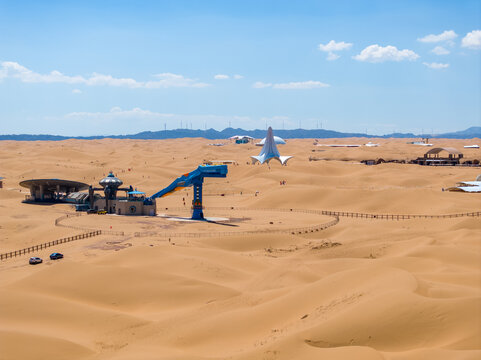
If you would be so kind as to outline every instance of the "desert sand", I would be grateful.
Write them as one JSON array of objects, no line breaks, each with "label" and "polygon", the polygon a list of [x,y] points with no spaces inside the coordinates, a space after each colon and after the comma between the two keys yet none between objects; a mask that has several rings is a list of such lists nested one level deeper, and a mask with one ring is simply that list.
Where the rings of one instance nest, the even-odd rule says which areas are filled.
[{"label": "desert sand", "polygon": [[[279,148],[281,154],[295,156],[284,168],[274,161],[268,165],[250,165],[249,155],[257,155],[261,147],[200,139],[148,141],[106,139],[97,141],[25,142],[0,142],[0,176],[6,177],[0,193],[0,253],[82,233],[82,228],[122,231],[125,236],[110,234],[74,241],[0,262],[0,359],[263,359],[481,359],[481,220],[478,216],[443,219],[381,220],[339,217],[339,223],[324,230],[291,234],[289,228],[314,227],[333,221],[332,217],[315,214],[282,211],[290,209],[330,210],[382,214],[450,214],[480,211],[481,195],[441,191],[459,181],[474,180],[481,172],[479,167],[429,167],[391,163],[369,166],[358,163],[365,158],[410,159],[423,155],[429,148],[405,144],[407,139],[329,139],[329,143],[363,144],[371,140],[381,146],[354,148],[322,148],[323,152],[314,152],[313,140],[290,140]],[[111,215],[85,215],[64,220],[65,227],[55,226],[55,219],[76,212],[70,204],[36,205],[21,203],[28,191],[18,185],[21,180],[35,178],[60,178],[95,184],[111,170],[127,184],[153,195],[178,176],[196,168],[204,160],[235,159],[240,165],[230,165],[227,179],[206,179],[204,190],[205,216],[231,218],[230,225],[184,222],[158,217],[126,217]],[[186,189],[156,201],[158,213],[188,218],[192,189]],[[467,159],[481,159],[480,149],[463,149],[463,145],[481,142],[477,140],[433,140],[436,146],[452,146],[462,151]],[[41,256],[45,263],[34,266],[28,265],[29,256]],[[66,258],[50,262],[49,253],[61,251]],[[215,141],[228,143],[220,148],[206,145]],[[309,161],[309,156],[332,159],[328,161]],[[187,235],[201,232],[200,238]]]}]

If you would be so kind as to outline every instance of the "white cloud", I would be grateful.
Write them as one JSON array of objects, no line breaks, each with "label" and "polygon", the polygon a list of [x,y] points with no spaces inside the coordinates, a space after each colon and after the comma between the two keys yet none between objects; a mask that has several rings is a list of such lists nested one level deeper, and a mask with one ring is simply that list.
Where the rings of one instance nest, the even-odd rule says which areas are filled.
[{"label": "white cloud", "polygon": [[259,119],[263,122],[276,122],[278,123],[284,121],[288,121],[289,119],[289,117],[287,116],[281,116],[275,115],[277,116],[266,117],[262,117]]},{"label": "white cloud", "polygon": [[329,61],[332,61],[337,60],[340,56],[334,53],[330,52],[329,51],[327,58],[325,58]]},{"label": "white cloud", "polygon": [[431,50],[431,52],[437,55],[445,55],[450,54],[450,51],[445,48],[441,46],[437,46]]},{"label": "white cloud", "polygon": [[461,46],[464,47],[472,49],[481,49],[481,30],[474,30],[470,32],[466,34],[466,35],[462,40]]},{"label": "white cloud", "polygon": [[449,67],[449,64],[438,63],[432,62],[434,63],[429,63],[423,62],[424,65],[432,69],[438,70],[443,69],[445,69]]},{"label": "white cloud", "polygon": [[316,81],[311,80],[309,81],[298,82],[280,83],[275,84],[269,83],[257,82],[253,84],[253,88],[264,88],[271,87],[275,89],[289,90],[294,89],[294,90],[301,89],[310,89],[328,87],[331,85]]},{"label": "white cloud", "polygon": [[325,44],[326,45],[320,44],[319,46],[319,50],[328,53],[327,60],[332,61],[337,59],[341,57],[333,52],[347,50],[351,48],[353,44],[344,42],[345,41],[337,42],[333,40],[332,40]]},{"label": "white cloud", "polygon": [[353,44],[344,42],[345,41],[337,42],[331,39],[331,41],[326,44],[327,45],[320,44],[319,46],[319,50],[326,52],[330,52],[346,50],[352,47]]},{"label": "white cloud", "polygon": [[157,80],[145,81],[139,81],[129,78],[116,78],[109,75],[94,73],[89,77],[84,77],[79,75],[73,76],[65,75],[58,71],[54,70],[47,74],[43,74],[37,73],[15,62],[8,62],[6,61],[1,63],[0,70],[0,79],[5,78],[15,78],[26,83],[55,83],[78,84],[82,84],[90,86],[107,86],[137,88],[158,88],[181,87],[205,87],[210,85],[177,74],[165,73],[154,75]]},{"label": "white cloud", "polygon": [[66,114],[64,118],[70,119],[74,119],[79,120],[88,118],[89,119],[102,120],[107,121],[111,120],[128,119],[136,118],[151,119],[159,119],[170,118],[174,116],[173,114],[161,113],[153,112],[148,110],[144,110],[140,108],[134,108],[131,110],[123,110],[119,107],[114,107],[108,112],[74,112]]},{"label": "white cloud", "polygon": [[[123,109],[120,107],[112,107],[108,112],[72,112],[65,115],[60,119],[89,120],[97,121],[101,124],[106,122],[115,121],[124,121],[127,123],[133,119],[145,121],[150,120],[174,123],[175,125],[183,119],[185,125],[187,122],[214,121],[220,122],[220,120],[243,121],[253,120],[250,117],[230,115],[232,116],[204,115],[197,115],[199,114],[188,115],[168,113],[163,113],[147,110],[141,108]],[[47,120],[55,120],[60,118],[52,117],[48,117]]]},{"label": "white cloud", "polygon": [[73,89],[72,92],[74,94],[80,94],[83,92],[79,89]]},{"label": "white cloud", "polygon": [[231,79],[236,79],[236,80],[244,78],[244,76],[237,74],[231,76],[226,74],[218,74],[214,76],[214,79],[219,80],[227,80],[233,78]]},{"label": "white cloud", "polygon": [[272,85],[272,83],[265,83],[258,81],[257,83],[256,81],[253,85],[254,88],[262,88],[271,87]]},{"label": "white cloud", "polygon": [[273,85],[273,88],[278,89],[310,89],[328,87],[331,85],[316,81],[309,80],[311,81],[297,82],[281,83]]},{"label": "white cloud", "polygon": [[375,44],[367,47],[361,51],[361,53],[353,57],[355,59],[359,61],[364,61],[374,63],[378,63],[386,61],[401,61],[406,60],[413,61],[420,57],[414,51],[407,49],[402,50],[398,50],[395,46],[390,46],[383,47]]},{"label": "white cloud", "polygon": [[417,40],[421,42],[428,43],[434,43],[453,40],[454,39],[458,36],[453,30],[447,30],[442,33],[437,35],[433,34],[430,34],[418,39]]},{"label": "white cloud", "polygon": [[[231,115],[223,116],[208,114],[182,114],[164,113],[147,110],[141,108],[123,109],[119,107],[113,107],[109,111],[101,112],[72,112],[59,117],[46,117],[41,120],[45,123],[45,131],[55,132],[58,133],[58,123],[65,123],[66,119],[68,124],[79,122],[83,124],[82,129],[76,129],[75,135],[83,136],[85,135],[102,134],[110,135],[121,134],[131,134],[143,131],[156,131],[164,129],[164,124],[166,124],[168,129],[176,129],[181,127],[188,127],[192,124],[193,129],[205,129],[203,127],[221,129],[226,128],[230,122],[232,127],[253,128],[259,128],[259,118],[253,118],[246,116]],[[132,131],[132,123],[135,123],[135,129]],[[93,129],[97,133],[92,133]]]},{"label": "white cloud", "polygon": [[[181,128],[181,123],[183,128],[201,129],[208,128],[223,129],[227,127],[250,129],[263,129],[266,123],[276,128],[294,128],[298,126],[298,119],[292,119],[281,114],[270,116],[253,117],[236,115],[190,114],[161,113],[140,108],[125,109],[114,107],[107,111],[89,112],[74,112],[59,116],[48,116],[39,118],[38,121],[42,123],[42,128],[45,133],[53,133],[61,135],[70,135],[80,136],[133,134],[144,131],[158,131],[164,129],[164,123],[168,130]],[[300,119],[313,124],[314,119]],[[77,127],[77,123],[82,123],[83,127]]]},{"label": "white cloud", "polygon": [[153,81],[149,81],[142,83],[146,88],[158,88],[181,87],[188,87],[201,88],[210,86],[210,84],[199,82],[193,79],[187,78],[182,75],[175,74],[169,73],[162,73],[154,75],[158,80]]},{"label": "white cloud", "polygon": [[23,82],[30,83],[62,83],[75,84],[84,83],[85,79],[80,76],[69,76],[65,75],[60,72],[55,70],[47,74],[42,74],[36,73],[25,67],[15,62],[6,61],[1,63],[1,68],[5,78],[7,77],[16,78]]}]

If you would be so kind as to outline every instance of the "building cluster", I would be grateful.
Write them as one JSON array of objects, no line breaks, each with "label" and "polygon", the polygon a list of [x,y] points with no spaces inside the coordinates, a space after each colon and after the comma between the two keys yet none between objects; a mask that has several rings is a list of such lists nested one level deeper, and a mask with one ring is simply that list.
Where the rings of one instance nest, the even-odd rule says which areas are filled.
[{"label": "building cluster", "polygon": [[[30,189],[30,194],[26,196],[24,202],[49,202],[70,203],[75,205],[78,211],[104,212],[112,214],[125,215],[145,215],[154,216],[156,213],[156,205],[155,201],[151,202],[145,201],[145,193],[133,189],[133,186],[125,187],[121,187],[124,183],[111,172],[106,177],[99,181],[100,187],[95,187],[81,182],[58,179],[36,179],[21,181],[20,185]],[[120,196],[118,192],[125,192],[124,196]]]}]

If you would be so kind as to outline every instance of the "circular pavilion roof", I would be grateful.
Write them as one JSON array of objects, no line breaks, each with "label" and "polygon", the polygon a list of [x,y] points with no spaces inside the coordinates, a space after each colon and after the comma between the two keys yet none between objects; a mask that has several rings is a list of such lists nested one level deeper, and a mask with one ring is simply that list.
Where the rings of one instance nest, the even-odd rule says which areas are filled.
[{"label": "circular pavilion roof", "polygon": [[103,187],[107,187],[105,186],[109,185],[112,187],[118,187],[122,185],[123,183],[121,180],[114,176],[114,175],[111,171],[108,176],[99,181],[99,184]]},{"label": "circular pavilion roof", "polygon": [[[277,136],[273,136],[274,140],[275,143],[278,144],[286,144],[285,140]],[[257,144],[261,145],[265,145],[264,144],[266,140],[266,138],[264,138]]]},{"label": "circular pavilion roof", "polygon": [[80,190],[87,189],[89,185],[81,182],[68,180],[58,179],[32,179],[28,180],[20,181],[19,185],[27,188],[44,186],[46,191],[57,191],[57,187],[60,187],[60,191],[66,192],[66,190],[73,188]]},{"label": "circular pavilion roof", "polygon": [[460,154],[460,153],[457,149],[450,147],[439,147],[437,148],[433,148],[429,150],[426,154],[437,154],[443,151],[445,151],[449,153],[450,154]]}]

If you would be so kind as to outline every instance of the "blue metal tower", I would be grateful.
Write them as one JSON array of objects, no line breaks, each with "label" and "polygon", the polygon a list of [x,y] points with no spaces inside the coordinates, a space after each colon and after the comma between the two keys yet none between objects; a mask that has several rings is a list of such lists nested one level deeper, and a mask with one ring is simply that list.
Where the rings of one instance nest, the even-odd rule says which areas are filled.
[{"label": "blue metal tower", "polygon": [[193,186],[194,190],[194,194],[192,204],[192,220],[204,220],[202,200],[202,194],[203,182],[205,177],[226,177],[228,170],[226,165],[200,165],[197,169],[189,173],[183,175],[173,181],[170,185],[144,200],[144,204],[151,204],[154,199],[162,197],[185,187]]}]

